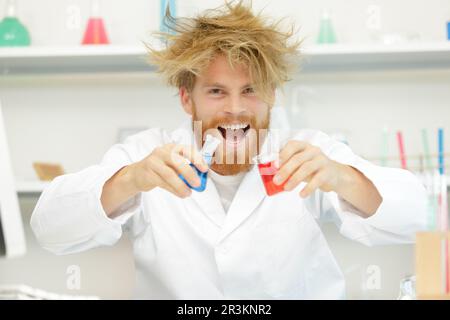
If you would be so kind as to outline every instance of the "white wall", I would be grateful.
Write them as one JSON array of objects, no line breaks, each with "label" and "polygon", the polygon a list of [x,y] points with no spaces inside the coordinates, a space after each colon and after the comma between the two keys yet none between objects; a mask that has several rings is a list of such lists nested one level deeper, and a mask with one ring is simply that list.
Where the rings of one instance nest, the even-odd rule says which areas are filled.
[{"label": "white wall", "polygon": [[[283,17],[287,16],[301,28],[301,36],[310,42],[315,39],[318,28],[318,23],[322,9],[326,8],[331,11],[335,27],[339,41],[347,43],[352,42],[366,42],[371,39],[366,27],[369,5],[378,5],[381,9],[381,33],[403,33],[415,37],[419,35],[424,41],[437,41],[446,39],[445,22],[450,19],[450,3],[446,0],[412,0],[339,0],[302,0],[298,1],[282,0],[253,0],[254,8],[258,10],[265,8],[266,15],[270,15],[274,17]],[[33,34],[33,44],[38,45],[58,44],[65,45],[71,45],[80,43],[86,20],[90,13],[90,0],[20,0],[20,18],[26,22]],[[102,10],[112,43],[134,44],[142,40],[148,39],[149,31],[159,27],[159,0],[134,0],[130,1],[116,0],[102,0]],[[178,2],[178,10],[181,15],[194,13],[207,8],[213,8],[223,4],[222,0],[183,0]],[[6,0],[0,0],[0,17],[3,13]]]},{"label": "white wall", "polygon": [[[0,76],[0,91],[15,176],[19,179],[36,179],[31,166],[33,161],[61,162],[68,172],[72,172],[99,161],[108,147],[116,141],[118,129],[122,127],[160,126],[172,128],[184,119],[174,90],[166,87],[152,75],[134,74],[43,76]],[[330,132],[343,131],[355,151],[369,158],[379,157],[382,127],[388,126],[392,133],[399,129],[404,130],[407,153],[413,155],[420,153],[420,129],[424,127],[434,131],[440,125],[450,132],[450,70],[301,74],[286,86],[285,97],[279,103],[287,107],[287,113],[292,115],[292,107],[296,100],[301,112],[291,117],[293,126],[304,126],[317,128]],[[134,274],[130,245],[126,238],[113,248],[104,248],[78,255],[57,257],[40,250],[27,228],[29,251],[25,257],[15,260],[0,260],[0,283],[24,283],[56,292],[94,294],[107,298],[127,298],[131,296]],[[364,28],[367,6],[372,3],[382,5],[383,31],[419,33],[424,41],[436,41],[445,37],[444,22],[450,18],[450,2],[442,0],[418,1],[357,0],[335,1],[255,1],[256,8],[261,8],[267,4],[266,12],[278,16],[289,15],[302,26],[302,35],[310,42],[314,39],[321,7],[332,8],[339,39],[345,42],[367,42],[370,36]],[[342,238],[333,226],[325,225],[324,229],[330,245],[347,277],[349,298],[395,298],[398,293],[399,279],[414,272],[412,246],[392,246],[368,248]],[[86,14],[88,1],[62,0],[21,0],[21,15],[33,31],[35,45],[73,45],[79,42],[81,30],[67,29],[66,10],[69,5],[79,4],[84,18]],[[158,1],[129,1],[109,0],[104,2],[103,10],[110,24],[110,37],[114,43],[133,44],[145,38],[147,30],[157,27]],[[82,291],[72,292],[66,288],[66,269],[71,263],[82,267]],[[381,289],[364,291],[361,286],[367,278],[367,267],[371,265],[380,266],[382,278]],[[26,225],[36,199],[32,197],[22,197],[21,204]],[[194,7],[202,8],[220,3],[220,1],[192,1]],[[396,152],[394,135],[390,137],[390,152],[394,157]],[[390,164],[397,167],[398,162],[394,160]],[[5,1],[0,1],[1,11]],[[447,138],[446,150],[450,148]],[[298,91],[298,99],[293,98]]]}]

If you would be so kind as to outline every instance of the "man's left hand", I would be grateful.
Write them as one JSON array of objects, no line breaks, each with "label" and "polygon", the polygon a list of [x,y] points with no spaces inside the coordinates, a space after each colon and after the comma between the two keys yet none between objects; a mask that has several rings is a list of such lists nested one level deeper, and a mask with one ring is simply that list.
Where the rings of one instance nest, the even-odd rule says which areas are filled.
[{"label": "man's left hand", "polygon": [[307,197],[317,189],[327,192],[332,191],[338,191],[341,176],[345,171],[343,170],[346,166],[330,159],[323,153],[321,149],[306,142],[302,141],[291,140],[281,150],[279,156],[279,170],[273,180],[276,184],[280,185],[287,181],[283,188],[288,192],[294,189],[302,182],[307,182],[305,188],[300,192],[300,196],[304,198]]}]

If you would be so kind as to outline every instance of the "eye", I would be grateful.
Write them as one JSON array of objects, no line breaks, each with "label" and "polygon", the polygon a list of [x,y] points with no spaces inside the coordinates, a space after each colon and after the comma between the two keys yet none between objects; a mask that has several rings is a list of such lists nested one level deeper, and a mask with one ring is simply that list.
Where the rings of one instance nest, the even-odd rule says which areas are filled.
[{"label": "eye", "polygon": [[213,88],[208,91],[209,94],[218,95],[223,94],[223,91],[219,88]]},{"label": "eye", "polygon": [[253,87],[248,87],[244,89],[243,93],[246,94],[254,94],[255,92]]}]

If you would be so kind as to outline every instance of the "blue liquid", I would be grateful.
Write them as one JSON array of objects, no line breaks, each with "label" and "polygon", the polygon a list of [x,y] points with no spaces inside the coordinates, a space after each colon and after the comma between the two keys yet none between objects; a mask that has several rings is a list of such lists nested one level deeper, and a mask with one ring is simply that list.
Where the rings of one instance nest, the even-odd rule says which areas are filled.
[{"label": "blue liquid", "polygon": [[448,22],[447,23],[447,39],[450,40],[450,21]]},{"label": "blue liquid", "polygon": [[[206,189],[207,179],[207,172],[203,172],[198,169],[193,164],[189,164],[194,170],[197,174],[200,180],[201,184],[199,187],[194,187],[190,185],[184,177],[180,174],[179,176],[185,183],[188,187],[196,191],[201,192],[205,190]],[[209,165],[211,164],[212,156],[205,156],[204,158],[205,162]]]},{"label": "blue liquid", "polygon": [[181,179],[185,182],[188,187],[196,191],[201,192],[205,190],[206,189],[207,177],[207,172],[202,172],[196,168],[193,164],[190,164],[190,165],[196,172],[199,177],[201,184],[199,187],[194,187],[189,184],[185,178],[181,175],[179,175]]},{"label": "blue liquid", "polygon": [[168,23],[170,25],[170,21],[164,21],[165,16],[167,7],[169,7],[171,16],[176,18],[176,0],[160,0],[160,31],[162,32],[169,33],[173,33],[171,29],[164,23]]}]

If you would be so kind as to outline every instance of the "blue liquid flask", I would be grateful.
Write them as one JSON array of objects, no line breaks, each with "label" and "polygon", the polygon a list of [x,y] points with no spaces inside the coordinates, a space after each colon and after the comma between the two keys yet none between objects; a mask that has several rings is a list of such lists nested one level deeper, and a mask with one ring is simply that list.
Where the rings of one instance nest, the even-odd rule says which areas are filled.
[{"label": "blue liquid flask", "polygon": [[[204,160],[209,167],[211,164],[214,153],[221,141],[217,138],[216,138],[211,135],[207,135],[204,145],[201,152]],[[201,192],[206,189],[207,179],[207,172],[203,172],[198,169],[191,163],[190,165],[194,170],[197,174],[200,180],[201,184],[199,187],[194,187],[190,185],[184,177],[180,173],[179,177],[186,183],[186,185],[190,188],[196,191]]]},{"label": "blue liquid flask", "polygon": [[[185,182],[188,187],[196,191],[201,192],[205,190],[206,189],[207,179],[207,172],[203,172],[198,169],[192,164],[189,165],[194,169],[198,176],[200,180],[201,184],[199,187],[194,187],[189,184],[185,178],[181,175],[180,176],[181,179]],[[211,164],[212,156],[204,156],[205,161],[207,162],[208,166]]]},{"label": "blue liquid flask", "polygon": [[448,21],[447,24],[447,39],[450,40],[450,21]]}]

